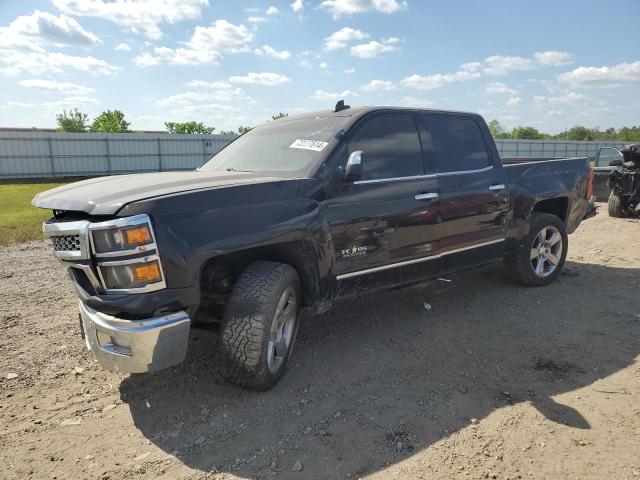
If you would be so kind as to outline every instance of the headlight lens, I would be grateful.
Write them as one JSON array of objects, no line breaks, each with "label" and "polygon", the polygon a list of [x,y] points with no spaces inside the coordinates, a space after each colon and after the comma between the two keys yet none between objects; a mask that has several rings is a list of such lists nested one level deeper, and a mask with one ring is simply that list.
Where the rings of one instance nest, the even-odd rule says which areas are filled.
[{"label": "headlight lens", "polygon": [[141,225],[106,229],[93,230],[92,233],[95,252],[99,254],[133,249],[137,247],[153,243],[153,237],[148,224]]},{"label": "headlight lens", "polygon": [[121,265],[100,265],[101,272],[105,285],[106,289],[128,289],[141,288],[147,285],[162,281],[162,274],[158,260],[151,260],[125,264]]}]

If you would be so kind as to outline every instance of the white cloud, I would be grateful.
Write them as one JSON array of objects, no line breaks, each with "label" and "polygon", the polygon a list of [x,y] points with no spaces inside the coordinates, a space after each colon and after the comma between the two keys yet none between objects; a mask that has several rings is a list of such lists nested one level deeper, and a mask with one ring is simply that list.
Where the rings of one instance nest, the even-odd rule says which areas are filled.
[{"label": "white cloud", "polygon": [[547,115],[553,117],[560,117],[564,116],[564,111],[560,110],[549,110],[548,112],[547,110]]},{"label": "white cloud", "polygon": [[485,86],[485,91],[490,94],[505,95],[508,97],[506,101],[506,105],[511,106],[517,105],[522,99],[519,94],[518,90],[509,87],[505,84],[501,82],[495,82],[489,84]]},{"label": "white cloud", "polygon": [[462,64],[459,68],[461,71],[474,72],[478,71],[482,66],[482,62],[469,62]]},{"label": "white cloud", "polygon": [[268,86],[275,86],[290,82],[292,80],[281,74],[269,72],[258,73],[252,72],[244,76],[230,76],[228,80],[232,83],[250,84]]},{"label": "white cloud", "polygon": [[71,96],[61,99],[61,100],[46,102],[43,105],[47,107],[53,107],[59,109],[71,109],[77,107],[87,106],[94,105],[99,105],[102,103],[97,99],[92,97],[84,96]]},{"label": "white cloud", "polygon": [[162,35],[159,24],[164,22],[171,24],[181,21],[201,18],[202,8],[208,6],[208,0],[115,0],[111,1],[97,0],[52,0],[54,5],[64,13],[75,16],[81,16],[96,17],[113,22],[125,30],[141,34],[153,39],[159,39]]},{"label": "white cloud", "polygon": [[326,62],[322,62],[319,64],[319,68],[324,69],[325,69],[329,68],[330,64]]},{"label": "white cloud", "polygon": [[349,90],[345,90],[338,93],[334,93],[321,90],[317,90],[312,98],[317,100],[330,101],[335,101],[349,97],[356,97],[357,95],[356,93]]},{"label": "white cloud", "polygon": [[94,91],[94,89],[90,87],[76,84],[69,82],[60,82],[52,80],[40,79],[29,79],[25,80],[22,80],[18,82],[23,87],[47,91],[58,92],[68,95],[70,94],[79,95],[85,95]]},{"label": "white cloud", "polygon": [[406,97],[401,98],[399,104],[401,106],[419,108],[421,108],[433,106],[433,101],[423,99],[409,96],[404,96]]},{"label": "white cloud", "polygon": [[407,2],[394,0],[325,0],[320,3],[320,8],[326,9],[332,14],[334,19],[340,18],[343,15],[350,15],[372,11],[376,11],[389,14],[407,8]]},{"label": "white cloud", "polygon": [[274,6],[269,6],[266,11],[266,14],[269,15],[277,15],[279,12],[278,8]]},{"label": "white cloud", "polygon": [[504,75],[513,70],[529,70],[534,68],[535,64],[532,59],[515,56],[509,56],[495,55],[486,58],[484,64],[484,73],[488,75]]},{"label": "white cloud", "polygon": [[0,59],[6,66],[0,69],[0,74],[7,76],[15,76],[24,73],[34,74],[43,73],[60,73],[65,71],[69,68],[89,73],[93,75],[111,75],[120,69],[103,60],[98,59],[91,56],[73,56],[60,53],[18,52],[12,52],[4,51]]},{"label": "white cloud", "polygon": [[303,0],[294,0],[290,5],[291,9],[295,12],[298,13],[302,11],[304,7],[304,5]]},{"label": "white cloud", "polygon": [[184,44],[184,47],[173,48],[163,47],[155,47],[151,53],[146,52],[134,58],[134,62],[140,66],[151,66],[166,63],[178,65],[218,64],[227,53],[236,53],[250,51],[248,46],[255,36],[245,25],[235,25],[225,20],[218,20],[210,27],[196,26],[193,34],[190,40]]},{"label": "white cloud", "polygon": [[84,96],[69,96],[59,100],[44,102],[22,102],[10,101],[5,103],[6,107],[25,108],[37,108],[41,111],[47,112],[56,111],[58,112],[62,109],[71,109],[79,107],[83,107],[84,108],[101,104],[100,100],[92,97]]},{"label": "white cloud", "polygon": [[356,72],[355,68],[348,68],[344,70],[344,73],[347,74],[352,74]]},{"label": "white cloud", "polygon": [[449,83],[455,83],[467,81],[481,76],[478,72],[459,71],[452,74],[436,74],[425,76],[415,74],[405,78],[401,82],[404,86],[420,90],[429,90],[441,87]]},{"label": "white cloud", "polygon": [[273,58],[279,59],[283,59],[283,60],[291,58],[292,54],[286,50],[279,51],[275,49],[268,45],[264,45],[260,48],[256,48],[254,51],[255,54],[260,55],[264,55],[269,56]]},{"label": "white cloud", "polygon": [[267,21],[267,19],[266,17],[256,16],[251,16],[247,18],[247,21],[253,23],[262,23]]},{"label": "white cloud", "polygon": [[356,40],[361,40],[369,37],[368,34],[360,30],[349,27],[344,27],[331,35],[325,39],[324,49],[328,51],[341,49],[347,47],[349,42]]},{"label": "white cloud", "polygon": [[575,85],[599,87],[610,87],[619,86],[626,83],[640,82],[640,61],[636,61],[632,63],[621,63],[614,66],[590,67],[581,66],[569,72],[558,75],[558,81]]},{"label": "white cloud", "polygon": [[225,81],[216,81],[212,82],[200,80],[190,80],[186,85],[193,88],[199,88],[222,89],[228,89],[233,87],[227,82]]},{"label": "white cloud", "polygon": [[[214,87],[206,86],[211,89],[204,92],[188,91],[168,96],[160,99],[156,102],[158,106],[170,108],[180,108],[202,104],[237,103],[241,101],[252,104],[256,102],[253,98],[247,95],[245,91],[240,88],[234,88],[230,86],[218,89]],[[195,81],[189,85],[197,88],[198,83]]]},{"label": "white cloud", "polygon": [[115,50],[120,51],[130,51],[131,49],[130,45],[126,43],[119,43],[115,48]]},{"label": "white cloud", "polygon": [[579,105],[589,101],[589,98],[583,94],[571,91],[563,95],[553,96],[544,96],[534,95],[534,103],[538,104],[557,105]]},{"label": "white cloud", "polygon": [[561,66],[568,65],[574,62],[574,57],[570,54],[566,52],[556,51],[546,51],[544,52],[536,52],[534,55],[534,59],[540,64],[546,66]]},{"label": "white cloud", "polygon": [[102,40],[94,34],[86,30],[74,19],[62,14],[58,16],[37,10],[28,16],[18,16],[6,27],[0,27],[0,44],[2,49],[17,49],[44,52],[42,46],[51,45],[58,47],[93,47],[103,44]]},{"label": "white cloud", "polygon": [[398,37],[392,37],[385,39],[381,42],[373,41],[363,44],[356,45],[350,48],[351,55],[361,58],[374,58],[386,53],[397,50],[395,44],[399,42]]},{"label": "white cloud", "polygon": [[361,89],[364,91],[369,92],[392,91],[397,89],[396,85],[392,81],[380,80],[371,80],[370,82],[362,86]]}]

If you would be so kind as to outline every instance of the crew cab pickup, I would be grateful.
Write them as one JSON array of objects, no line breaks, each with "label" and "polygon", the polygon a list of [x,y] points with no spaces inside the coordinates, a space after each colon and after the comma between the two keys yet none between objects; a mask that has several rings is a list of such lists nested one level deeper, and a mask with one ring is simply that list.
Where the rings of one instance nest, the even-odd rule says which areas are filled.
[{"label": "crew cab pickup", "polygon": [[474,114],[390,107],[351,108],[339,102],[335,109],[276,120],[255,128],[235,140],[195,171],[136,174],[89,179],[43,192],[32,200],[35,206],[54,210],[42,228],[52,242],[54,255],[66,265],[78,296],[82,331],[87,345],[103,367],[122,372],[144,372],[169,367],[185,360],[191,328],[200,324],[218,324],[220,331],[220,350],[225,376],[233,383],[253,389],[266,389],[276,383],[287,367],[301,312],[323,313],[338,302],[385,289],[414,284],[494,261],[503,261],[516,282],[530,286],[548,285],[559,275],[567,256],[568,237],[584,219],[595,214],[592,198],[593,174],[585,157],[503,165],[484,119]]}]

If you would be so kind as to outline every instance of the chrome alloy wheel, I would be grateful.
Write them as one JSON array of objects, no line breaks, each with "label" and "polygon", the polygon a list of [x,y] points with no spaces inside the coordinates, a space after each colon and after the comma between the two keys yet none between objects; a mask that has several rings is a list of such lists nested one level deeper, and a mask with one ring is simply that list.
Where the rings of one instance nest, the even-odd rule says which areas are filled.
[{"label": "chrome alloy wheel", "polygon": [[530,257],[532,267],[536,275],[542,278],[549,276],[554,272],[560,262],[563,251],[563,242],[562,237],[558,229],[553,226],[548,226],[541,229],[532,244]]},{"label": "chrome alloy wheel", "polygon": [[269,340],[267,346],[267,365],[270,373],[275,374],[284,362],[292,342],[294,329],[297,316],[296,296],[294,290],[289,287],[284,291],[279,300],[271,325],[271,330]]}]

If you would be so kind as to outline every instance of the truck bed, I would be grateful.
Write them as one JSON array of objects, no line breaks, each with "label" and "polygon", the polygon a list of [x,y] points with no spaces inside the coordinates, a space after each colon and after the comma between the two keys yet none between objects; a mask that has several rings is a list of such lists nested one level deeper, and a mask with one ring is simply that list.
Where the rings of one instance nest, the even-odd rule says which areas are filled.
[{"label": "truck bed", "polygon": [[511,162],[507,159],[503,160],[504,168],[508,183],[511,208],[521,207],[536,201],[549,198],[565,198],[567,203],[567,215],[566,219],[567,231],[570,233],[574,231],[587,213],[587,203],[576,201],[580,198],[584,200],[586,194],[588,173],[590,168],[588,157],[579,157],[577,158],[549,159],[526,159],[526,161]]}]

